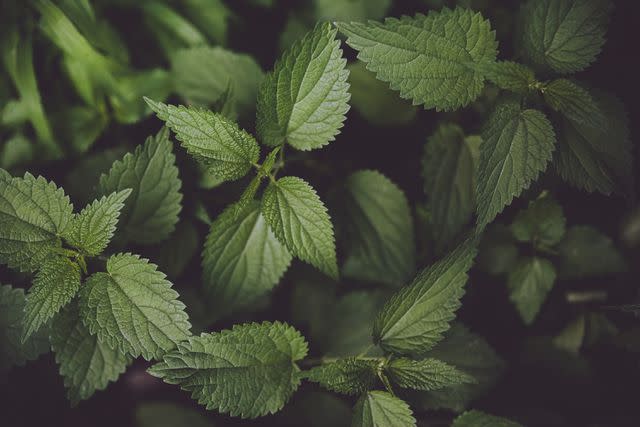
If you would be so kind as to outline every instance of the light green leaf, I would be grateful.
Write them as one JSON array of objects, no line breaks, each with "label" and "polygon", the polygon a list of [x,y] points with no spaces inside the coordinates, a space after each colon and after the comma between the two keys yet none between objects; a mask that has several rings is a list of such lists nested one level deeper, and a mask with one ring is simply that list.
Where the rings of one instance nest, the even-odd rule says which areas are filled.
[{"label": "light green leaf", "polygon": [[459,415],[454,421],[451,427],[524,427],[520,424],[507,419],[487,414],[476,410],[472,410]]},{"label": "light green leaf", "polygon": [[380,19],[384,17],[392,4],[392,0],[351,0],[347,1],[341,0],[314,0],[315,16],[317,20],[327,20],[334,21],[338,20],[345,21],[360,21],[368,19]]},{"label": "light green leaf", "polygon": [[600,52],[605,40],[605,34],[611,8],[610,0],[529,0],[523,7],[521,12],[523,21],[522,36],[524,50],[534,64],[563,73],[572,73],[583,70],[592,63]]},{"label": "light green leaf", "polygon": [[226,6],[223,0],[186,0],[181,3],[188,18],[216,44],[225,45],[227,41],[228,26],[234,16],[233,12]]},{"label": "light green leaf", "polygon": [[116,348],[112,348],[105,343],[99,340],[97,336],[90,334],[88,329],[81,321],[77,303],[75,302],[66,307],[55,319],[52,326],[51,339],[51,347],[55,354],[55,358],[67,389],[68,398],[74,406],[81,400],[87,399],[93,395],[95,391],[105,389],[110,382],[115,381],[125,370],[132,359]]},{"label": "light green leaf", "polygon": [[286,143],[299,150],[309,150],[319,148],[334,140],[342,125],[349,107],[347,103],[349,99],[347,78],[349,73],[345,68],[346,60],[342,58],[342,52],[339,41],[335,39],[337,31],[327,22],[319,24],[310,32],[284,52],[280,60],[276,63],[272,72],[267,75],[260,88],[258,96],[256,128],[262,143],[272,147]]},{"label": "light green leaf", "polygon": [[137,147],[133,153],[126,154],[121,160],[114,162],[110,170],[100,177],[99,189],[102,196],[127,189],[133,190],[121,212],[117,234],[120,239],[142,244],[150,244],[157,243],[167,238],[174,229],[181,209],[182,196],[180,189],[182,184],[179,178],[168,130],[164,128],[154,137],[148,137],[144,144]]},{"label": "light green leaf", "polygon": [[541,172],[545,170],[554,150],[556,139],[552,125],[542,112],[532,109],[522,110],[519,104],[512,102],[504,102],[497,107],[490,117],[482,135],[483,141],[481,145],[477,191],[478,203],[478,229],[481,230],[495,218],[513,199],[521,194]]},{"label": "light green leaf", "polygon": [[115,231],[120,213],[124,206],[124,202],[131,193],[132,189],[126,189],[121,191],[112,193],[108,196],[104,196],[100,199],[98,199],[83,209],[80,213],[75,215],[73,220],[65,232],[63,237],[70,245],[76,247],[89,256],[97,256],[106,248],[112,237]]},{"label": "light green leaf", "polygon": [[377,371],[379,362],[376,360],[368,360],[353,358],[347,358],[330,363],[326,363],[313,368],[304,374],[306,379],[319,384],[328,390],[349,395],[358,395],[371,389],[377,381]]},{"label": "light green leaf", "polygon": [[537,257],[526,257],[520,259],[509,273],[507,283],[510,293],[510,299],[514,303],[524,322],[528,325],[534,321],[549,292],[553,287],[556,277],[556,272],[552,263],[546,259]]},{"label": "light green leaf", "polygon": [[135,416],[137,427],[214,427],[214,423],[209,420],[206,416],[193,409],[173,403],[167,402],[144,402],[136,407]]},{"label": "light green leaf", "polygon": [[176,92],[186,100],[189,104],[193,103],[205,106],[215,103],[222,98],[230,86],[233,95],[231,101],[233,109],[245,115],[255,110],[258,88],[264,77],[263,71],[253,58],[247,55],[235,53],[220,47],[207,47],[203,46],[187,49],[181,49],[174,54],[171,61],[173,75],[176,87]]},{"label": "light green leaf", "polygon": [[429,350],[442,339],[442,333],[449,329],[449,322],[455,317],[454,313],[460,306],[460,299],[464,293],[464,286],[468,278],[467,273],[476,254],[475,241],[469,239],[441,260],[419,272],[410,284],[402,289],[389,299],[376,318],[373,328],[374,341],[387,351],[395,354],[410,355],[420,355]]},{"label": "light green leaf", "polygon": [[119,348],[135,357],[141,355],[147,360],[159,358],[189,336],[190,325],[184,304],[177,299],[178,294],[171,288],[172,284],[166,280],[164,274],[156,270],[156,266],[145,259],[127,253],[114,255],[108,259],[105,272],[95,273],[87,279],[80,292],[81,316],[89,331],[110,346]]},{"label": "light green leaf", "polygon": [[72,213],[73,207],[62,189],[40,177],[36,178],[27,172],[23,178],[0,179],[0,263],[6,264],[11,268],[27,272],[32,272],[39,268],[48,255],[61,245],[60,237],[64,232],[73,217]]},{"label": "light green leaf", "polygon": [[550,107],[564,115],[568,119],[577,124],[586,125],[599,128],[607,126],[607,122],[596,101],[587,90],[570,80],[566,79],[556,79],[545,85],[542,91],[545,100]]},{"label": "light green leaf", "polygon": [[190,154],[208,166],[210,172],[224,180],[235,180],[245,175],[258,160],[259,156],[259,146],[253,137],[223,116],[200,108],[168,105],[145,98],[150,107],[157,113],[158,118],[165,121],[167,126],[176,133],[176,137]]},{"label": "light green leaf", "polygon": [[531,201],[528,207],[517,214],[511,226],[511,230],[515,239],[521,242],[529,242],[533,244],[537,247],[549,248],[557,244],[563,238],[565,231],[566,220],[561,206],[550,196],[545,195],[535,200]]},{"label": "light green leaf", "polygon": [[24,290],[19,288],[13,288],[9,285],[0,285],[0,374],[6,372],[14,366],[23,366],[26,361],[34,360],[50,350],[49,339],[49,334],[50,330],[49,325],[42,328],[23,343],[21,339],[23,331],[23,324],[25,301],[25,297]]},{"label": "light green leaf", "polygon": [[632,154],[632,145],[629,135],[629,128],[628,119],[624,107],[618,99],[606,92],[594,91],[593,93],[599,108],[605,116],[605,125],[600,127],[590,124],[580,124],[567,119],[562,122],[558,148],[554,160],[555,168],[560,176],[571,185],[589,192],[598,191],[607,195],[614,191],[624,194],[629,194],[633,185]]},{"label": "light green leaf", "polygon": [[113,110],[113,116],[118,122],[126,124],[132,124],[138,122],[144,117],[148,116],[151,112],[144,100],[144,96],[163,101],[170,95],[173,90],[173,82],[171,74],[165,70],[158,67],[153,69],[138,71],[131,71],[119,77],[116,82],[117,89],[122,95],[110,95],[109,99]]},{"label": "light green leaf", "polygon": [[440,126],[428,140],[425,146],[422,162],[422,171],[424,179],[424,189],[429,199],[428,206],[432,228],[433,242],[439,252],[451,245],[452,241],[459,235],[465,224],[469,223],[476,207],[476,181],[479,147],[482,141],[479,137],[470,136],[466,138],[463,131],[459,126],[451,124],[445,124]]},{"label": "light green leaf", "polygon": [[379,391],[370,391],[363,395],[358,401],[354,407],[354,412],[351,427],[416,427],[416,421],[407,403],[387,392]]},{"label": "light green leaf", "polygon": [[164,361],[151,367],[148,372],[170,384],[176,384],[186,391],[190,391],[193,398],[208,409],[214,409],[227,414],[244,418],[254,418],[279,411],[298,387],[300,379],[295,362],[305,357],[307,353],[307,345],[304,339],[294,328],[282,323],[264,322],[260,324],[235,325],[233,329],[215,333],[206,333],[179,344],[177,351],[164,355]]},{"label": "light green leaf", "polygon": [[610,238],[591,226],[574,226],[568,230],[563,241],[557,246],[561,257],[559,268],[559,274],[564,278],[579,278],[599,276],[622,272],[627,269],[625,260]]},{"label": "light green leaf", "polygon": [[497,53],[497,41],[488,21],[479,14],[467,9],[458,8],[452,10],[446,8],[439,12],[432,11],[427,15],[417,15],[413,17],[387,18],[383,24],[370,21],[366,23],[337,23],[339,30],[348,37],[347,43],[359,52],[358,58],[367,64],[367,69],[376,73],[377,78],[390,84],[391,88],[399,91],[402,98],[411,99],[414,105],[424,104],[425,108],[450,111],[467,105],[479,96],[484,86],[484,78],[478,67],[480,63],[494,61]]},{"label": "light green leaf", "polygon": [[499,61],[480,64],[481,69],[486,79],[490,81],[498,87],[507,90],[520,94],[525,94],[536,87],[537,82],[535,76],[534,71],[528,67],[522,64],[510,61]]},{"label": "light green leaf", "polygon": [[400,188],[385,176],[376,171],[362,170],[352,174],[346,179],[342,195],[336,203],[336,208],[344,230],[344,252],[345,260],[341,271],[345,277],[399,286],[408,280],[415,271],[415,248],[413,222],[407,198]]},{"label": "light green leaf", "polygon": [[37,331],[74,298],[80,287],[81,274],[80,267],[77,263],[65,257],[53,255],[46,260],[36,274],[33,284],[26,297],[24,312],[22,342],[24,342]]},{"label": "light green leaf", "polygon": [[4,143],[0,151],[0,167],[7,169],[26,164],[32,161],[34,156],[34,147],[30,140],[20,133],[16,133],[7,140]]},{"label": "light green leaf", "polygon": [[387,369],[390,380],[404,388],[429,391],[460,384],[471,383],[475,383],[475,379],[466,373],[459,370],[457,368],[437,359],[430,358],[421,360],[413,360],[405,358],[392,359]]},{"label": "light green leaf", "polygon": [[210,309],[222,316],[251,303],[274,287],[279,281],[291,262],[291,256],[286,249],[277,239],[269,227],[260,211],[260,203],[253,200],[235,216],[235,206],[230,206],[212,224],[204,248],[202,261],[204,286],[210,297],[211,304]]},{"label": "light green leaf", "polygon": [[362,61],[348,64],[351,99],[351,105],[368,121],[375,125],[384,126],[389,126],[406,124],[414,119],[417,113],[417,108],[407,101],[397,96],[397,94],[390,90],[387,84],[377,79],[374,73],[368,71]]},{"label": "light green leaf", "polygon": [[313,188],[305,181],[297,177],[284,177],[270,183],[264,193],[261,208],[264,217],[278,239],[285,244],[291,253],[298,258],[311,264],[332,278],[337,279],[338,274],[333,226],[327,211],[324,205]]}]

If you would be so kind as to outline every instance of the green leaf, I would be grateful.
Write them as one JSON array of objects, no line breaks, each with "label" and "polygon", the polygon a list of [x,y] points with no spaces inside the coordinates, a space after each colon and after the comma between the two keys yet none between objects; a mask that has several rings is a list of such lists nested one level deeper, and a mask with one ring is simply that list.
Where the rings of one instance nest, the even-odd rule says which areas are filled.
[{"label": "green leaf", "polygon": [[572,73],[583,70],[592,63],[600,52],[605,40],[605,34],[611,8],[610,0],[530,0],[522,7],[523,29],[522,39],[525,52],[533,63],[541,67],[548,68],[561,73]]},{"label": "green leaf", "polygon": [[363,395],[358,401],[354,407],[354,412],[351,427],[415,427],[417,424],[412,412],[407,403],[387,392],[379,391],[370,391]]},{"label": "green leaf", "polygon": [[495,218],[513,199],[521,194],[541,172],[545,170],[554,150],[556,139],[552,125],[542,112],[531,109],[522,110],[516,102],[506,102],[499,105],[491,115],[482,135],[483,141],[481,145],[477,191],[478,203],[478,229],[481,230]]},{"label": "green leaf", "polygon": [[563,238],[565,231],[566,220],[561,206],[550,196],[545,195],[535,200],[531,201],[528,207],[517,214],[511,226],[511,230],[515,239],[521,242],[529,242],[533,244],[537,247],[549,248],[557,244]]},{"label": "green leaf", "polygon": [[271,182],[264,193],[261,208],[262,214],[278,239],[285,244],[291,253],[298,258],[311,264],[332,278],[337,279],[338,275],[333,227],[326,208],[315,191],[307,182],[297,177],[283,177],[276,181]]},{"label": "green leaf", "polygon": [[522,427],[522,425],[507,419],[487,414],[476,410],[472,410],[459,415],[454,421],[451,427]]},{"label": "green leaf", "polygon": [[591,226],[574,226],[568,230],[563,240],[557,247],[561,257],[559,267],[559,275],[564,278],[581,278],[599,276],[622,272],[627,270],[625,259],[615,246],[610,238]]},{"label": "green leaf", "polygon": [[526,257],[520,259],[509,273],[507,283],[510,293],[510,299],[514,303],[524,322],[528,325],[534,321],[549,292],[553,287],[556,277],[556,272],[552,263],[546,259],[537,257]]},{"label": "green leaf", "polygon": [[210,297],[211,304],[210,309],[223,315],[232,312],[236,309],[250,304],[273,288],[279,281],[291,262],[291,256],[286,249],[277,239],[269,227],[260,211],[260,203],[253,200],[235,216],[235,209],[233,205],[226,209],[212,224],[204,248],[202,261],[204,286]]},{"label": "green leaf", "polygon": [[595,91],[593,93],[600,110],[604,113],[606,125],[598,127],[592,124],[582,124],[567,120],[562,122],[558,150],[554,158],[555,169],[562,178],[571,185],[589,192],[598,191],[607,195],[614,191],[624,194],[632,193],[633,178],[632,161],[632,145],[629,135],[629,127],[628,120],[624,107],[617,98],[605,92]]},{"label": "green leaf", "polygon": [[127,189],[132,189],[131,194],[121,212],[117,236],[121,239],[143,244],[157,243],[167,238],[174,229],[181,209],[182,196],[180,189],[182,184],[179,178],[168,130],[164,128],[154,137],[148,137],[144,144],[137,147],[133,153],[126,154],[121,160],[114,162],[110,170],[100,177],[99,189],[102,196]]},{"label": "green leaf", "polygon": [[80,292],[81,310],[82,319],[92,334],[97,334],[98,338],[113,347],[117,347],[135,357],[141,355],[147,360],[159,358],[189,336],[190,325],[184,304],[177,299],[178,295],[171,287],[164,274],[156,270],[156,266],[145,259],[127,253],[113,255],[107,261],[106,272],[95,273],[87,279]]},{"label": "green leaf", "polygon": [[402,98],[411,99],[414,105],[424,104],[425,108],[450,111],[467,105],[479,96],[484,86],[484,78],[477,64],[496,60],[497,42],[488,22],[479,14],[467,9],[458,8],[451,10],[446,8],[439,12],[432,11],[427,15],[417,15],[413,17],[387,18],[383,24],[374,22],[362,23],[337,23],[339,30],[348,37],[347,43],[359,52],[357,57],[367,64],[367,69],[376,73],[378,79],[390,83],[391,89],[399,91]]},{"label": "green leaf", "polygon": [[315,16],[317,20],[326,20],[337,21],[335,20],[349,21],[353,20],[357,21],[369,19],[380,19],[384,17],[392,4],[392,0],[352,0],[348,1],[338,0],[314,0]]},{"label": "green leaf", "polygon": [[104,196],[84,208],[80,213],[75,215],[73,220],[65,232],[63,237],[69,244],[79,249],[84,253],[90,256],[98,256],[107,246],[114,234],[120,213],[124,206],[124,202],[131,193],[132,189],[126,189],[121,191],[112,193],[108,196]]},{"label": "green leaf", "polygon": [[475,383],[473,377],[442,361],[430,358],[421,360],[413,360],[405,358],[392,359],[387,369],[390,380],[402,387],[418,390],[437,390],[449,386],[467,383]]},{"label": "green leaf", "polygon": [[365,66],[362,62],[348,63],[350,89],[351,95],[351,104],[366,120],[375,125],[384,126],[389,126],[406,124],[414,119],[417,113],[417,108],[407,101],[399,97],[389,88],[387,84],[375,78],[375,74],[367,70]]},{"label": "green leaf", "polygon": [[424,179],[424,189],[429,199],[430,222],[432,226],[433,242],[438,253],[447,248],[460,233],[465,224],[469,223],[476,207],[476,179],[479,147],[482,141],[479,137],[470,136],[466,138],[463,131],[459,126],[452,124],[445,124],[438,127],[436,131],[428,140],[425,146],[422,161],[422,171]]},{"label": "green leaf", "polygon": [[27,294],[24,312],[22,342],[24,342],[37,331],[65,306],[72,300],[80,288],[81,282],[81,273],[79,264],[67,258],[54,255],[47,259],[37,273],[32,286]]},{"label": "green leaf", "polygon": [[413,222],[409,205],[406,196],[399,187],[381,173],[371,170],[362,170],[352,174],[347,178],[340,198],[336,206],[344,231],[344,263],[341,270],[345,277],[400,286],[409,279],[416,269]]},{"label": "green leaf", "polygon": [[171,59],[172,71],[175,82],[176,92],[190,104],[194,103],[205,106],[213,104],[222,98],[229,87],[232,89],[233,95],[231,102],[234,109],[246,115],[255,110],[258,88],[264,77],[263,71],[253,58],[244,54],[238,54],[219,47],[207,47],[203,46],[187,49],[181,49],[174,54]]},{"label": "green leaf", "polygon": [[55,354],[55,358],[67,389],[68,398],[74,406],[81,400],[89,399],[95,391],[105,389],[110,382],[115,381],[125,370],[131,359],[116,348],[112,348],[105,343],[99,340],[97,336],[91,335],[88,329],[81,320],[77,303],[74,302],[66,307],[54,320],[52,327],[51,340],[51,347]]},{"label": "green leaf", "polygon": [[6,264],[11,268],[27,272],[32,272],[39,268],[48,255],[61,245],[60,237],[64,232],[73,217],[72,212],[73,208],[62,188],[58,188],[53,182],[48,182],[42,177],[35,178],[32,174],[26,173],[23,178],[6,178],[0,179],[0,263]]},{"label": "green leaf", "polygon": [[411,283],[402,289],[389,299],[376,318],[373,328],[374,342],[380,345],[384,350],[395,354],[408,355],[419,355],[431,349],[442,337],[442,333],[449,329],[449,322],[455,317],[454,313],[460,306],[460,299],[464,292],[464,286],[468,278],[467,273],[476,254],[475,241],[469,239],[444,258],[418,273]]},{"label": "green leaf", "polygon": [[371,389],[377,381],[377,370],[379,362],[375,360],[351,358],[347,358],[330,363],[326,363],[313,368],[304,374],[309,381],[315,382],[321,385],[328,390],[349,395],[358,395]]},{"label": "green leaf", "polygon": [[510,61],[499,61],[480,64],[481,70],[483,71],[485,78],[501,89],[508,90],[522,95],[527,94],[530,90],[535,88],[537,83],[534,72],[532,69],[522,64]]},{"label": "green leaf", "polygon": [[193,409],[173,403],[167,402],[143,402],[137,406],[135,413],[136,425],[139,427],[214,427],[214,424],[204,415]]},{"label": "green leaf", "polygon": [[49,335],[50,329],[48,325],[42,328],[23,343],[21,339],[23,331],[23,324],[25,301],[26,303],[24,290],[19,288],[13,288],[9,285],[0,285],[0,373],[4,373],[14,366],[23,366],[26,361],[34,360],[50,350],[49,339]]},{"label": "green leaf", "polygon": [[310,32],[284,52],[280,60],[276,63],[272,72],[267,75],[260,88],[258,96],[256,128],[262,143],[272,147],[286,143],[299,150],[309,150],[319,148],[334,140],[342,125],[349,107],[347,103],[349,99],[347,78],[349,73],[345,68],[346,60],[342,58],[342,52],[339,41],[335,39],[337,31],[328,22],[319,24]]},{"label": "green leaf", "polygon": [[230,21],[235,17],[230,9],[225,4],[222,0],[186,0],[180,5],[184,7],[187,17],[216,44],[225,45],[227,41],[227,34]]},{"label": "green leaf", "polygon": [[607,121],[600,110],[596,101],[587,90],[570,80],[566,79],[556,79],[545,85],[543,89],[543,95],[545,100],[550,107],[564,115],[568,119],[575,123],[583,125],[589,125],[593,127],[607,127]]},{"label": "green leaf", "polygon": [[223,116],[200,108],[168,105],[145,98],[146,101],[159,118],[165,121],[167,126],[176,133],[176,137],[190,154],[208,166],[211,173],[225,180],[232,180],[239,179],[247,173],[253,164],[257,163],[259,156],[259,146],[253,137]]},{"label": "green leaf", "polygon": [[260,324],[235,325],[233,329],[215,333],[205,333],[198,337],[190,337],[188,341],[181,343],[176,351],[164,356],[164,361],[151,367],[148,372],[170,384],[178,384],[183,390],[192,392],[192,397],[208,409],[215,409],[222,413],[245,418],[253,418],[276,412],[281,409],[298,386],[300,379],[295,362],[305,357],[307,353],[307,345],[303,337],[293,328],[280,322],[264,322]]},{"label": "green leaf", "polygon": [[26,164],[32,161],[34,156],[34,147],[30,140],[20,133],[17,133],[4,142],[3,146],[0,150],[0,167],[7,169]]}]

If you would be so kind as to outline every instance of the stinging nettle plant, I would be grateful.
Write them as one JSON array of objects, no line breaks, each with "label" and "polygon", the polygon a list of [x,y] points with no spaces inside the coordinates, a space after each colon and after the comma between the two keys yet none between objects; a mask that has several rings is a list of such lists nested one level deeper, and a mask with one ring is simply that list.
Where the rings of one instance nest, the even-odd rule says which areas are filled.
[{"label": "stinging nettle plant", "polygon": [[[214,111],[198,105],[172,105],[147,96],[143,99],[164,125],[155,136],[114,162],[95,188],[94,200],[77,212],[62,188],[40,176],[13,176],[0,169],[0,263],[33,277],[29,291],[5,285],[0,288],[0,324],[9,350],[2,353],[2,371],[52,350],[73,405],[118,379],[136,357],[153,362],[147,372],[184,390],[207,409],[242,418],[255,418],[279,412],[304,381],[354,400],[352,426],[417,426],[415,411],[446,408],[460,413],[451,426],[520,426],[517,422],[469,409],[469,403],[492,385],[504,363],[486,342],[455,320],[473,264],[493,276],[504,276],[511,300],[526,325],[534,322],[557,279],[617,273],[627,267],[609,238],[590,226],[567,227],[562,207],[549,191],[538,192],[507,226],[492,222],[544,173],[554,172],[570,185],[590,192],[632,194],[631,146],[624,108],[614,96],[572,78],[595,61],[603,45],[611,7],[606,0],[529,0],[522,5],[517,30],[517,60],[498,59],[498,41],[489,21],[476,11],[459,7],[380,21],[320,23],[286,49],[257,89],[255,136],[241,128],[235,120],[251,95],[239,93],[242,80],[219,86]],[[325,204],[307,179],[282,173],[298,154],[321,149],[336,139],[349,111],[349,69],[364,76],[366,70],[346,65],[339,33],[370,72],[415,105],[445,113],[465,108],[486,95],[487,81],[501,91],[479,135],[469,135],[456,123],[441,123],[425,145],[422,170],[427,203],[422,206],[433,253],[425,259],[417,253],[411,207],[402,189],[378,171],[364,169],[350,174]],[[387,286],[371,300],[356,291],[331,298],[325,308],[319,299],[305,303],[329,325],[324,336],[311,330],[309,342],[298,330],[283,321],[246,322],[220,331],[195,334],[180,295],[157,265],[131,251],[168,240],[178,233],[195,248],[190,229],[178,226],[182,205],[181,182],[170,132],[193,160],[220,184],[240,180],[247,185],[223,211],[211,221],[201,256],[203,293],[216,320],[248,309],[275,288],[296,258],[322,273],[318,280],[334,284],[341,277]],[[197,47],[198,54],[224,58],[246,71],[239,58],[228,59],[221,50]],[[351,325],[344,320],[355,306],[368,314]],[[114,68],[104,68],[100,84],[108,87]],[[313,346],[327,350],[322,357],[307,357]],[[36,4],[40,11],[56,6],[42,0]],[[184,51],[170,58],[177,63],[188,57]],[[45,20],[45,30],[53,28],[60,23]],[[151,18],[162,12],[146,5]],[[596,265],[584,259],[602,255]]]}]

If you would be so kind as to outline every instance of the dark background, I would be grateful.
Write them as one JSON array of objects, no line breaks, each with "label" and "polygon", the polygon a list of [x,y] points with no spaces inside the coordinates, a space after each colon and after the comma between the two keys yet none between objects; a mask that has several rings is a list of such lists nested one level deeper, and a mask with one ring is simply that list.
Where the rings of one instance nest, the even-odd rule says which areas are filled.
[{"label": "dark background", "polygon": [[[566,381],[543,368],[535,370],[518,366],[516,362],[524,336],[552,334],[576,314],[577,308],[563,305],[564,290],[607,286],[611,296],[610,304],[637,302],[639,253],[626,247],[632,271],[607,283],[587,281],[556,286],[544,308],[539,322],[526,329],[509,303],[504,283],[476,272],[472,278],[473,290],[463,300],[460,318],[475,331],[485,337],[511,366],[496,388],[474,406],[494,413],[521,414],[538,408],[562,415],[558,424],[541,420],[540,425],[640,425],[632,420],[638,404],[637,385],[640,381],[639,357],[601,348],[588,356],[594,361],[595,375],[588,383]],[[144,373],[148,363],[137,360],[118,381],[71,410],[53,356],[49,354],[10,373],[6,384],[0,384],[0,426],[133,426],[134,408],[141,401],[174,401],[207,413],[175,386],[166,385]],[[419,162],[426,139],[435,129],[437,121],[445,117],[457,120],[469,134],[478,132],[482,123],[479,115],[467,110],[451,115],[422,110],[409,127],[381,128],[369,125],[352,109],[340,136],[325,149],[313,152],[314,159],[332,167],[330,173],[317,173],[292,165],[286,172],[306,177],[323,194],[350,172],[364,168],[379,170],[399,185],[413,203],[424,200]],[[605,46],[596,63],[577,77],[591,85],[617,94],[628,109],[632,138],[638,134],[638,48],[638,2],[617,0]],[[279,55],[278,36],[295,1],[282,1],[272,10],[261,9],[236,0],[226,2],[242,20],[232,26],[229,49],[251,53],[267,71]],[[549,187],[562,204],[569,224],[591,224],[619,240],[622,222],[631,212],[634,201],[580,192],[563,185],[554,176],[545,176],[530,192]],[[139,30],[143,19],[134,11],[115,6],[107,9],[109,20],[118,28],[130,47],[133,64],[141,68],[158,65],[158,53],[150,36]],[[195,178],[185,167],[181,167],[187,216],[196,197],[204,198],[213,215],[220,210],[228,198],[239,194],[240,183],[202,193],[188,183]],[[133,147],[161,127],[158,119],[150,118],[135,125],[111,127],[98,141],[97,148],[111,146],[113,141],[124,142]],[[253,314],[252,320],[288,319],[292,284],[288,274],[276,290],[270,307]],[[41,167],[37,172],[62,183],[72,161],[64,161]],[[389,16],[427,12],[423,2],[397,0]],[[279,425],[276,418],[268,417],[252,422],[233,420],[208,412],[208,416],[219,425]],[[199,264],[196,255],[177,287],[199,287]],[[48,92],[58,92],[59,78],[53,72],[39,81],[46,105]],[[609,317],[623,328],[637,325],[640,320],[628,315],[614,313]],[[501,58],[509,58],[511,34],[498,34]],[[506,221],[525,203],[518,199],[501,217]],[[237,321],[230,319],[211,326],[213,331]],[[503,1],[504,6],[515,8],[519,2]],[[354,52],[345,46],[346,55],[353,60]],[[178,153],[179,163],[185,165],[184,153]],[[44,57],[47,47],[42,44],[37,45]],[[45,58],[35,55],[36,67]],[[634,158],[638,159],[638,149],[635,145]],[[490,8],[485,16],[492,19]],[[441,419],[451,418],[445,412]]]}]

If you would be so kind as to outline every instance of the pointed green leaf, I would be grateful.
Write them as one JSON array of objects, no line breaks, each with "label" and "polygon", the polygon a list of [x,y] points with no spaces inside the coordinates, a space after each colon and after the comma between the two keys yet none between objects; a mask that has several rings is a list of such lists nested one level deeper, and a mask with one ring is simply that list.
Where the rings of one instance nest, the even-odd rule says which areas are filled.
[{"label": "pointed green leaf", "polygon": [[507,284],[510,291],[510,299],[515,305],[523,320],[527,324],[531,324],[535,319],[548,294],[553,287],[556,277],[556,272],[552,263],[546,259],[537,257],[526,257],[519,260],[510,272],[508,276]]},{"label": "pointed green leaf", "polygon": [[487,414],[476,410],[472,410],[459,415],[454,421],[451,427],[524,427],[520,424],[507,419]]},{"label": "pointed green leaf", "polygon": [[358,401],[354,407],[354,412],[351,427],[415,427],[417,424],[412,412],[407,403],[387,392],[379,391],[371,391],[364,394]]},{"label": "pointed green leaf", "polygon": [[627,269],[625,259],[610,238],[591,226],[575,226],[570,228],[558,246],[560,257],[559,272],[562,278],[578,278],[593,277],[622,272]]},{"label": "pointed green leaf", "polygon": [[270,183],[264,193],[261,208],[264,217],[278,239],[285,244],[291,253],[298,258],[311,264],[332,278],[336,279],[338,274],[333,226],[325,206],[315,191],[307,182],[297,177],[284,177]]},{"label": "pointed green leaf", "polygon": [[442,337],[442,333],[449,329],[449,322],[455,317],[454,313],[460,306],[460,299],[464,293],[464,286],[468,278],[467,273],[476,254],[475,241],[469,239],[441,260],[421,271],[410,284],[399,291],[384,305],[374,323],[373,330],[374,341],[388,352],[405,355],[419,355],[431,349]]},{"label": "pointed green leaf", "polygon": [[74,298],[80,287],[81,273],[79,264],[67,258],[54,255],[47,259],[37,273],[32,286],[26,297],[25,312],[23,323],[22,343],[26,341],[31,335],[37,331]]},{"label": "pointed green leaf", "polygon": [[349,107],[347,103],[349,99],[347,77],[346,60],[342,58],[340,43],[335,37],[337,32],[328,22],[319,24],[310,32],[286,51],[262,83],[258,96],[257,117],[256,128],[262,142],[269,146],[277,146],[286,142],[295,148],[301,150],[309,150],[322,147],[335,139],[344,120]]},{"label": "pointed green leaf", "polygon": [[529,242],[537,246],[548,248],[554,246],[561,240],[565,233],[565,228],[566,220],[561,206],[550,196],[544,196],[530,202],[528,207],[517,214],[511,226],[511,230],[515,239],[521,242]]},{"label": "pointed green leaf", "polygon": [[524,110],[516,102],[506,102],[499,105],[490,117],[482,135],[483,141],[480,148],[480,157],[477,189],[478,205],[478,229],[482,229],[494,219],[513,199],[521,194],[541,172],[545,170],[555,147],[556,138],[552,125],[542,112],[530,109]]},{"label": "pointed green leaf", "polygon": [[574,123],[596,127],[603,127],[607,126],[607,122],[596,101],[587,90],[569,79],[556,79],[545,85],[543,91],[544,99],[550,107],[559,112]]},{"label": "pointed green leaf", "polygon": [[328,390],[349,395],[358,395],[371,389],[377,381],[377,370],[379,362],[376,360],[367,360],[352,358],[347,358],[331,363],[327,363],[313,368],[305,374],[306,379],[319,384]]},{"label": "pointed green leaf", "polygon": [[105,389],[110,382],[115,381],[125,370],[132,359],[116,348],[112,348],[104,342],[100,341],[96,335],[91,335],[88,329],[81,320],[77,304],[74,302],[66,307],[55,319],[52,325],[51,340],[51,346],[61,374],[63,378],[69,400],[74,406],[81,400],[89,399],[95,391]]},{"label": "pointed green leaf", "polygon": [[215,333],[205,333],[180,344],[177,350],[164,356],[164,361],[151,367],[148,372],[170,384],[176,384],[186,391],[190,391],[193,398],[208,409],[214,409],[222,413],[245,418],[254,418],[279,411],[298,387],[300,379],[295,362],[305,357],[307,353],[307,345],[304,339],[294,328],[279,322],[264,322],[260,324],[235,325],[233,329]]},{"label": "pointed green leaf", "polygon": [[535,87],[537,82],[535,76],[534,71],[525,65],[510,61],[498,61],[480,64],[481,69],[484,74],[486,79],[490,81],[498,87],[507,90],[520,94],[525,94]]},{"label": "pointed green leaf", "polygon": [[23,178],[14,177],[0,179],[0,262],[20,271],[35,271],[54,249],[61,246],[60,235],[62,235],[73,217],[72,212],[73,208],[62,188],[58,188],[54,183],[46,181],[43,177],[36,178],[27,172]]},{"label": "pointed green leaf", "polygon": [[172,284],[165,279],[165,275],[157,270],[155,265],[138,256],[126,253],[114,255],[107,260],[106,272],[95,273],[87,279],[80,292],[81,316],[89,331],[110,346],[119,348],[135,357],[141,355],[147,360],[159,358],[189,336],[190,325],[184,304],[177,299],[178,295],[172,288]]},{"label": "pointed green leaf", "polygon": [[469,383],[475,383],[475,379],[466,373],[459,370],[455,367],[437,359],[428,358],[421,360],[415,360],[404,358],[398,358],[391,361],[387,369],[390,380],[404,388],[429,391],[436,390],[455,385]]},{"label": "pointed green leaf", "polygon": [[63,236],[69,244],[79,249],[84,253],[90,256],[97,256],[106,248],[112,237],[115,231],[120,213],[124,206],[124,202],[131,193],[132,189],[126,189],[118,192],[115,192],[96,200],[82,210],[79,214],[75,215],[73,220]]},{"label": "pointed green leaf", "polygon": [[231,312],[250,303],[270,290],[277,284],[291,262],[291,256],[269,228],[260,210],[260,202],[253,201],[235,216],[235,206],[228,207],[212,224],[204,248],[202,261],[204,286],[210,296],[211,304],[210,309],[223,315]]},{"label": "pointed green leaf", "polygon": [[181,144],[188,152],[207,166],[211,173],[224,180],[235,180],[243,177],[258,160],[259,156],[259,146],[253,137],[224,116],[196,107],[189,107],[168,105],[145,98],[146,102],[161,120],[165,121],[167,126],[173,130]]},{"label": "pointed green leaf", "polygon": [[458,8],[451,10],[446,8],[439,12],[432,11],[427,15],[418,15],[414,17],[388,18],[382,24],[371,21],[367,23],[337,23],[339,30],[348,37],[347,43],[359,52],[357,57],[367,64],[367,69],[376,73],[377,78],[390,84],[391,88],[399,91],[402,98],[411,99],[414,105],[424,104],[425,108],[450,111],[467,105],[479,96],[484,86],[484,78],[477,64],[496,60],[497,44],[489,23],[479,14],[467,9]]},{"label": "pointed green leaf", "polygon": [[182,196],[180,189],[182,184],[179,178],[168,130],[164,128],[154,137],[149,137],[143,145],[137,147],[133,153],[128,153],[120,160],[115,162],[109,171],[100,177],[100,194],[106,195],[127,189],[132,190],[121,212],[117,234],[120,239],[142,244],[150,244],[157,243],[167,238],[174,229],[181,209]]}]

